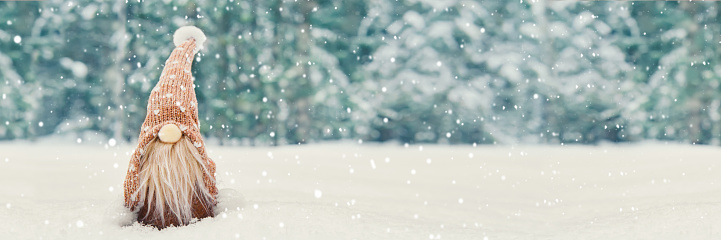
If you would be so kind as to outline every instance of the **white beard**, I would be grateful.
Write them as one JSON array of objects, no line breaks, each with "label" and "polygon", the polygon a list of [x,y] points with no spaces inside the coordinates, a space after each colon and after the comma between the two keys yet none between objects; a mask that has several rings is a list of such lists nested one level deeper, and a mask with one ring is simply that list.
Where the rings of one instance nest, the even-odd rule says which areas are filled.
[{"label": "white beard", "polygon": [[194,216],[194,202],[201,205],[204,210],[212,215],[214,201],[203,180],[203,174],[210,174],[201,162],[202,158],[187,136],[183,136],[177,143],[173,144],[162,143],[156,138],[148,144],[142,157],[139,175],[139,186],[136,195],[140,201],[136,209],[140,209],[138,221],[152,225],[161,229],[170,225],[180,226],[190,224],[193,218],[206,216]]}]

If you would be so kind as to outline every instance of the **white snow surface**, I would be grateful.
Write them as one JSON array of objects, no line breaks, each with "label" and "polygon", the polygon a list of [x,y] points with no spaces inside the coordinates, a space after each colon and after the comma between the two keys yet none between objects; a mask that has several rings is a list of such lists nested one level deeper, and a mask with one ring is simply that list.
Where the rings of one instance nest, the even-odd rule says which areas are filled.
[{"label": "white snow surface", "polygon": [[275,147],[234,147],[208,146],[209,154],[217,163],[217,176],[220,193],[217,217],[200,220],[188,226],[167,228],[161,231],[134,222],[132,214],[122,207],[122,186],[132,145],[119,144],[114,147],[95,145],[89,140],[83,143],[9,142],[0,144],[0,239],[712,239],[721,235],[721,168],[719,159],[721,148],[657,143],[625,145],[573,146],[477,146],[412,145],[408,146],[342,143],[330,143]]}]

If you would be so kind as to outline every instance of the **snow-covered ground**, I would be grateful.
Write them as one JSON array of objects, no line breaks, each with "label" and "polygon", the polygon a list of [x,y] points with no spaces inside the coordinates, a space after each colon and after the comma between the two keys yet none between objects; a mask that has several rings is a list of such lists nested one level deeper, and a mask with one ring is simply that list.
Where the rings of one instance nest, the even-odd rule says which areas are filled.
[{"label": "snow-covered ground", "polygon": [[629,145],[571,146],[463,146],[419,145],[406,146],[344,143],[332,143],[276,147],[229,147],[209,146],[210,155],[217,163],[220,193],[219,216],[183,227],[158,230],[137,224],[121,205],[122,184],[132,146],[126,145],[112,147],[87,143],[41,143],[18,142],[0,143],[0,239],[400,239],[711,239],[721,237],[721,148],[708,146],[669,145],[661,143]]}]

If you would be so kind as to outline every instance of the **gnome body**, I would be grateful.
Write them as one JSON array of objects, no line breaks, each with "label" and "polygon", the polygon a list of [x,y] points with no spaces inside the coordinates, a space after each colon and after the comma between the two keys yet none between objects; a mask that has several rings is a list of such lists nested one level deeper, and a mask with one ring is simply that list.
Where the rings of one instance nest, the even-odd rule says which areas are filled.
[{"label": "gnome body", "polygon": [[141,128],[138,145],[131,158],[124,185],[125,206],[138,213],[138,221],[161,229],[170,226],[180,226],[189,224],[192,220],[214,216],[213,210],[216,204],[217,189],[215,185],[215,164],[207,155],[202,137],[199,130],[197,103],[191,71],[192,63],[195,55],[205,40],[205,35],[196,27],[189,26],[178,29],[174,35],[175,48],[166,62],[160,80],[152,91],[148,101],[146,118]]}]

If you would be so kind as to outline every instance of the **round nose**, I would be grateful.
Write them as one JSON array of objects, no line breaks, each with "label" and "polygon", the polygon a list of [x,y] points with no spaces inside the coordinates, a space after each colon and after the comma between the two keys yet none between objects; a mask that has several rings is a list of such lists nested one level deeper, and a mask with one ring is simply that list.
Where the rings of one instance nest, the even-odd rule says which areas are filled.
[{"label": "round nose", "polygon": [[180,129],[177,125],[170,123],[172,124],[167,124],[162,127],[159,131],[158,136],[163,143],[173,144],[179,141],[182,135],[182,131]]}]

